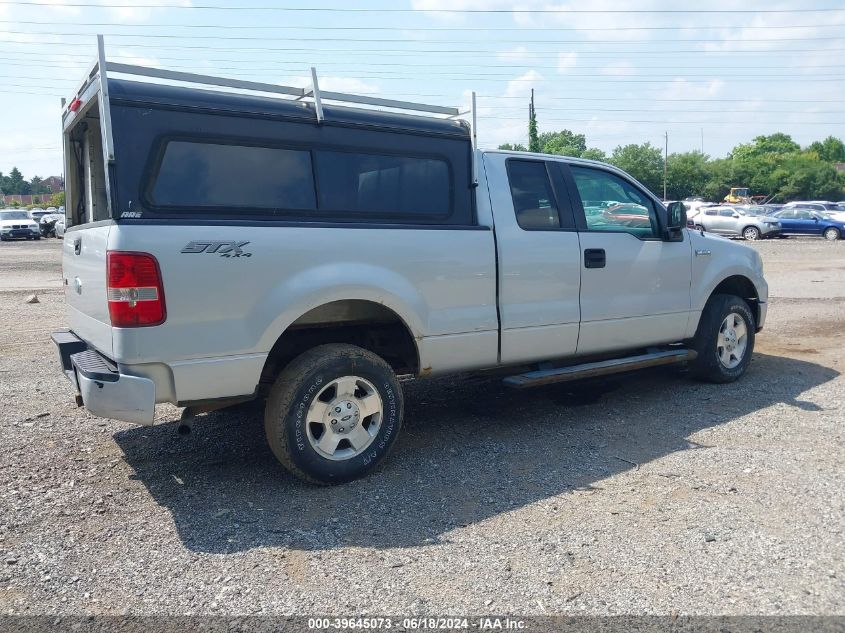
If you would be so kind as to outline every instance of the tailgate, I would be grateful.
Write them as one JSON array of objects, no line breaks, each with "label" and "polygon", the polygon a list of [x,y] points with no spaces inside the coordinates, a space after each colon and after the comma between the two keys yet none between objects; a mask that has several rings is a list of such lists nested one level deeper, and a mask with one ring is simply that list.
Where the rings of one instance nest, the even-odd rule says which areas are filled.
[{"label": "tailgate", "polygon": [[63,249],[63,272],[68,326],[80,338],[107,356],[112,357],[112,330],[106,292],[106,255],[109,233],[112,227],[108,225],[92,226],[81,225],[65,233]]}]

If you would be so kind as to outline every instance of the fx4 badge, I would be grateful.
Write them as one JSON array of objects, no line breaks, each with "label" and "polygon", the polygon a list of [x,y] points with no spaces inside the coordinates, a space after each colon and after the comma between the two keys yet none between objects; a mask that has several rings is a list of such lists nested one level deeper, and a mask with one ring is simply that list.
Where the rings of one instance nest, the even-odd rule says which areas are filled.
[{"label": "fx4 badge", "polygon": [[233,242],[235,241],[190,241],[180,252],[186,254],[200,253],[217,254],[223,257],[229,258],[236,257],[252,257],[251,253],[242,250],[250,241]]}]

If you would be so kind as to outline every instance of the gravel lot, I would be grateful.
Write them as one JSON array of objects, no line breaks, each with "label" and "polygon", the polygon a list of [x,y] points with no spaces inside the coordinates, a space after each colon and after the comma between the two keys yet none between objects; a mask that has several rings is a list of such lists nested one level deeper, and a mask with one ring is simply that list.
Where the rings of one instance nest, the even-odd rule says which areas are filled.
[{"label": "gravel lot", "polygon": [[[407,384],[407,424],[393,454],[379,470],[363,481],[328,489],[301,484],[277,465],[264,441],[260,406],[204,415],[187,437],[177,434],[178,409],[160,407],[160,425],[147,428],[92,417],[73,404],[71,387],[59,373],[48,332],[63,326],[59,240],[0,244],[0,614],[473,614],[843,614],[845,602],[845,395],[845,242],[786,240],[759,243],[771,286],[770,316],[746,378],[727,386],[701,385],[666,369],[598,384],[559,386],[523,392],[505,391],[495,380],[439,380]],[[23,303],[35,288],[41,303]]]}]

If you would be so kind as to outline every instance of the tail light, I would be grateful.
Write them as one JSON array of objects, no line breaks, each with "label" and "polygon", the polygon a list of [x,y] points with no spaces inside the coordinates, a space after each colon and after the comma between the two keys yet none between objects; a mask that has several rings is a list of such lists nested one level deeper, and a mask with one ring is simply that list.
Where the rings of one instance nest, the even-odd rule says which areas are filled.
[{"label": "tail light", "polygon": [[160,325],[166,320],[166,314],[162,280],[158,263],[154,256],[146,253],[132,252],[108,251],[107,256],[107,292],[109,312],[112,326],[128,328]]}]

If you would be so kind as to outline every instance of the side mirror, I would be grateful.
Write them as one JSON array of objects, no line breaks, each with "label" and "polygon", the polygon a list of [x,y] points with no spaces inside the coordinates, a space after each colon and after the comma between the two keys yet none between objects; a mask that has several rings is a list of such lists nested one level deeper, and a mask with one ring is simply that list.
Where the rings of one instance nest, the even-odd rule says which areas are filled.
[{"label": "side mirror", "polygon": [[668,241],[683,241],[683,236],[682,229],[686,228],[687,222],[685,206],[680,201],[670,202],[667,208],[667,237]]},{"label": "side mirror", "polygon": [[736,219],[740,218],[740,214],[736,213],[733,213],[732,216],[732,218]]}]

